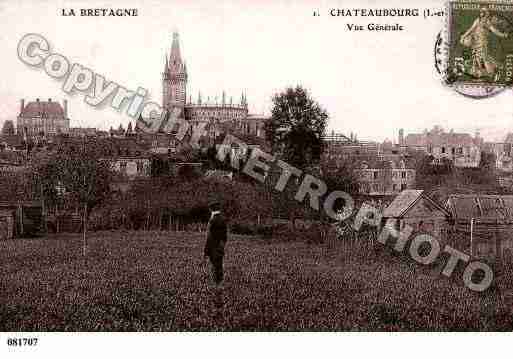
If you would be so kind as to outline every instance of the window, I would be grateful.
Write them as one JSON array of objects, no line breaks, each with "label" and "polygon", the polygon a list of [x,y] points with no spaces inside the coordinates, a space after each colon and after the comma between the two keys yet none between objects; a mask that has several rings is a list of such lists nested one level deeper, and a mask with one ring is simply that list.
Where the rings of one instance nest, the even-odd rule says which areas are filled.
[{"label": "window", "polygon": [[445,147],[442,147],[441,149],[441,153],[444,154],[446,151]]},{"label": "window", "polygon": [[401,191],[404,190],[408,189],[407,188],[407,185],[403,183],[402,185],[401,183]]},{"label": "window", "polygon": [[378,178],[378,171],[374,171],[373,174],[373,178],[376,179]]},{"label": "window", "polygon": [[512,145],[510,144],[505,144],[504,148],[504,152],[509,156],[511,155]]},{"label": "window", "polygon": [[402,179],[406,178],[407,171],[406,173],[406,171],[402,171],[401,174],[401,178],[404,178]]},{"label": "window", "polygon": [[143,171],[143,163],[141,162],[137,162],[137,171],[138,173],[142,173]]}]

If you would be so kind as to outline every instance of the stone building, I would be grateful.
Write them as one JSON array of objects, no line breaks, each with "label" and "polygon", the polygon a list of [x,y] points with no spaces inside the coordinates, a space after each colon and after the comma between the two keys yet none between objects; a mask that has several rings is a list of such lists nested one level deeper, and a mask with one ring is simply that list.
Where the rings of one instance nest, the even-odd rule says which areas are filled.
[{"label": "stone building", "polygon": [[20,112],[17,118],[17,123],[16,127],[18,135],[25,135],[31,137],[43,135],[46,136],[51,136],[59,134],[68,134],[70,127],[70,121],[68,117],[67,100],[63,100],[63,105],[51,99],[44,101],[37,99],[25,105],[24,99],[21,100]]},{"label": "stone building", "polygon": [[437,162],[443,158],[452,160],[456,167],[478,167],[481,159],[481,149],[483,145],[483,140],[477,131],[474,137],[466,133],[457,133],[452,130],[445,132],[443,128],[439,126],[435,126],[431,131],[426,130],[422,133],[409,134],[404,137],[404,130],[399,130],[399,147],[421,150],[433,156]]},{"label": "stone building", "polygon": [[415,188],[415,166],[412,160],[404,157],[402,158],[399,157],[393,160],[384,160],[374,159],[362,160],[358,162],[356,173],[358,180],[360,193],[373,196],[387,196],[397,194],[403,190]]},{"label": "stone building", "polygon": [[2,158],[0,158],[0,176],[6,177],[4,176],[14,177],[19,175],[23,175],[28,168],[27,165],[26,165],[19,161],[14,160],[6,160]]},{"label": "stone building", "polygon": [[163,92],[162,99],[163,108],[169,113],[174,112],[178,118],[188,120],[193,127],[203,123],[206,123],[206,130],[209,137],[216,137],[222,130],[222,124],[229,124],[231,129],[240,131],[243,133],[261,137],[265,137],[263,129],[266,117],[261,115],[254,115],[249,113],[247,99],[243,92],[239,102],[234,102],[232,98],[228,99],[224,91],[220,97],[213,100],[209,97],[205,100],[199,92],[197,99],[194,103],[191,96],[188,96],[187,86],[188,76],[187,68],[185,62],[182,58],[179,41],[179,34],[174,32],[170,55],[166,56],[164,68],[162,75]]},{"label": "stone building", "polygon": [[134,139],[124,139],[110,138],[102,141],[102,157],[112,162],[113,170],[118,174],[118,178],[115,180],[132,180],[140,178],[145,178],[151,176],[151,156],[146,149],[146,148],[137,143]]},{"label": "stone building", "polygon": [[73,127],[69,129],[69,136],[76,137],[95,137],[97,134],[97,130],[96,128],[88,127]]},{"label": "stone building", "polygon": [[513,172],[513,133],[508,133],[505,138],[503,142],[493,143],[486,143],[485,150],[486,152],[491,153],[495,156],[496,163],[496,167],[499,171],[509,173]]}]

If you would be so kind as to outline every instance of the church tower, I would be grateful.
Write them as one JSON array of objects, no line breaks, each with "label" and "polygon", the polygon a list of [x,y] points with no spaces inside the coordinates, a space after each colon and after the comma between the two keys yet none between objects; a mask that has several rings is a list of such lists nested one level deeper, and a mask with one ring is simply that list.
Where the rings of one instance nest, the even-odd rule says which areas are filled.
[{"label": "church tower", "polygon": [[186,95],[187,73],[186,66],[181,57],[179,41],[179,36],[177,32],[173,32],[173,37],[171,51],[169,58],[169,60],[166,55],[163,77],[163,107],[168,110],[175,108],[180,108],[182,115],[186,100]]}]

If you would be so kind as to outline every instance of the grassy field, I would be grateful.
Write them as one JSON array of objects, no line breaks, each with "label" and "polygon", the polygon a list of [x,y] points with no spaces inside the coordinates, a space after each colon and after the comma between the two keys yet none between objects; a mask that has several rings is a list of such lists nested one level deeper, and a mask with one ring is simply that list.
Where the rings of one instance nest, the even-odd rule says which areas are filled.
[{"label": "grassy field", "polygon": [[382,247],[372,251],[357,250],[349,251],[337,243],[317,244],[294,242],[283,243],[250,237],[231,236],[227,247],[225,285],[222,293],[215,291],[209,283],[202,261],[203,235],[196,233],[136,232],[90,233],[87,259],[82,258],[80,235],[69,235],[49,238],[0,242],[0,331],[114,331],[252,330],[513,330],[513,320],[511,276],[501,277],[498,288],[481,295],[474,293],[464,287],[460,280],[441,277],[439,268],[425,268],[405,258],[394,256]]}]

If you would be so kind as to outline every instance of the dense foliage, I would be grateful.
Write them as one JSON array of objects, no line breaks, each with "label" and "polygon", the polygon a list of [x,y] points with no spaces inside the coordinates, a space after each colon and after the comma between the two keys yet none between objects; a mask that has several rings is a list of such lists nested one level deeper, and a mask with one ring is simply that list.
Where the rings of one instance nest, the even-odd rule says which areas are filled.
[{"label": "dense foliage", "polygon": [[37,175],[42,184],[45,201],[49,204],[65,204],[82,208],[87,207],[89,213],[96,206],[106,200],[110,195],[113,172],[111,161],[102,157],[101,145],[93,141],[85,141],[81,144],[61,148],[50,154],[42,153],[33,155],[31,163],[31,172]]},{"label": "dense foliage", "polygon": [[265,123],[266,138],[275,154],[280,154],[285,161],[299,168],[303,168],[319,161],[323,146],[322,139],[327,124],[328,116],[327,112],[316,102],[304,88],[298,86],[294,88],[287,88],[284,92],[277,94],[273,97],[273,105],[271,119]]},{"label": "dense foliage", "polygon": [[482,152],[479,166],[475,168],[463,168],[455,167],[450,159],[443,159],[437,163],[434,162],[434,157],[423,153],[416,153],[416,188],[425,190],[436,200],[440,203],[444,203],[450,194],[462,194],[477,193],[498,194],[503,192],[499,185],[495,168],[495,156],[486,152]]}]

